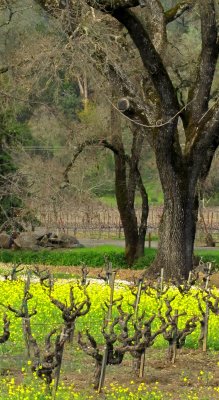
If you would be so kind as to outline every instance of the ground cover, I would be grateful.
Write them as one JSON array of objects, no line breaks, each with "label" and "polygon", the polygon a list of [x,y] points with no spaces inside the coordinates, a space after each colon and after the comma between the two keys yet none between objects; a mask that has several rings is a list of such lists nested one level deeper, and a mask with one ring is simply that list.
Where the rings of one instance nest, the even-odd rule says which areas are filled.
[{"label": "ground cover", "polygon": [[[38,251],[10,250],[0,250],[0,260],[5,263],[10,262],[21,262],[25,264],[31,264],[35,263],[49,265],[57,265],[74,266],[81,265],[82,262],[89,266],[102,267],[105,262],[105,258],[108,258],[112,263],[114,267],[121,268],[127,267],[124,254],[124,249],[117,246],[99,246],[94,248],[81,248],[69,250],[42,250]],[[150,265],[155,256],[156,252],[155,249],[149,249],[143,260],[135,265],[134,270],[144,265]]]},{"label": "ground cover", "polygon": [[[77,342],[77,332],[81,331],[85,338],[87,328],[97,342],[101,352],[103,351],[104,341],[101,331],[105,314],[103,305],[109,302],[110,288],[102,280],[102,284],[90,284],[86,289],[91,301],[91,308],[87,314],[77,319],[75,337],[73,344],[67,344],[64,353],[60,384],[56,399],[121,399],[137,399],[153,400],[170,399],[177,400],[182,399],[199,400],[218,399],[219,365],[219,338],[218,334],[219,326],[219,317],[212,312],[209,321],[208,354],[197,349],[200,332],[200,323],[186,339],[186,347],[178,350],[176,361],[173,365],[167,358],[167,351],[168,345],[161,334],[157,336],[153,346],[146,350],[146,362],[144,378],[139,378],[133,371],[133,360],[130,354],[126,354],[121,365],[107,366],[105,386],[100,396],[92,387],[92,383],[94,368],[94,360],[83,352]],[[0,399],[47,399],[51,398],[46,384],[30,371],[34,360],[26,354],[25,344],[22,332],[22,321],[12,313],[5,309],[9,303],[14,309],[19,309],[23,296],[24,281],[0,281],[0,322],[6,310],[10,318],[10,339],[4,343],[0,344]],[[179,318],[179,329],[183,328],[187,319],[195,315],[201,317],[197,295],[198,289],[190,289],[188,293],[181,293],[175,289],[170,289],[160,297],[155,290],[143,291],[138,310],[140,316],[144,310],[146,319],[157,313],[162,302],[162,314],[167,313],[167,306],[164,300],[173,298],[171,305],[173,310],[177,309],[180,315],[186,313]],[[31,283],[30,292],[33,297],[27,302],[30,313],[35,307],[38,313],[31,318],[32,333],[42,348],[45,336],[53,327],[60,328],[63,324],[62,313],[51,301],[49,295],[49,289],[37,283]],[[114,300],[120,299],[123,311],[127,313],[132,311],[132,305],[134,297],[128,285],[116,285]],[[60,301],[69,303],[69,292],[71,283],[59,279],[55,284],[52,296]],[[84,299],[84,290],[74,284],[74,295],[79,303]],[[151,327],[153,333],[159,328],[161,321],[156,317]],[[112,321],[118,316],[117,302],[114,306]],[[217,296],[217,291],[212,292]]]},{"label": "ground cover", "polygon": [[[40,264],[58,266],[78,266],[84,263],[88,266],[95,267],[102,267],[105,263],[105,257],[112,263],[113,267],[122,269],[127,267],[124,254],[124,249],[120,247],[111,245],[112,246],[103,246],[105,245],[91,248],[81,248],[69,250],[42,250],[38,251],[12,250],[0,250],[0,261],[4,263],[14,263],[21,262],[25,264]],[[219,249],[204,249],[202,250],[196,250],[195,254],[203,259],[204,262],[211,261],[215,269],[219,270]],[[156,248],[147,248],[145,251],[145,256],[136,261],[132,269],[133,270],[143,269],[149,266],[155,258],[156,252]]]}]

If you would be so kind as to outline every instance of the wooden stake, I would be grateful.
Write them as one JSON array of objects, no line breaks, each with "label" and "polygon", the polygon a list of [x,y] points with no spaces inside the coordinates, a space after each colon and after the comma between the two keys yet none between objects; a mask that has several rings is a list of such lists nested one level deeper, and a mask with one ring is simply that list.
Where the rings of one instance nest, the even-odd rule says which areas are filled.
[{"label": "wooden stake", "polygon": [[192,273],[192,271],[190,271],[189,274],[187,284],[188,282],[188,286],[190,284]]},{"label": "wooden stake", "polygon": [[210,278],[210,274],[212,266],[212,263],[209,262],[208,265],[208,273],[205,286],[205,290],[209,289],[208,288]]},{"label": "wooden stake", "polygon": [[160,286],[161,296],[163,291],[163,287],[164,273],[164,268],[161,268],[161,273],[160,282]]},{"label": "wooden stake", "polygon": [[[61,368],[63,356],[64,349],[64,345],[63,345],[59,352],[59,360],[58,365],[56,369],[55,378],[53,389],[52,396],[52,400],[55,400],[58,387],[60,378]],[[63,337],[64,334],[65,336],[64,327],[61,333],[60,338],[59,340],[62,341]]]},{"label": "wooden stake", "polygon": [[112,318],[112,311],[113,303],[114,293],[114,289],[115,281],[116,271],[113,271],[110,275],[109,283],[111,291],[110,289],[110,301],[108,313],[108,321],[110,322]]},{"label": "wooden stake", "polygon": [[[108,283],[111,288],[112,289],[112,286],[114,291],[114,285],[115,275],[113,280],[112,262],[109,262],[107,268],[106,275],[107,273]],[[111,293],[112,291],[111,289]]]},{"label": "wooden stake", "polygon": [[[108,312],[108,318],[107,316],[108,323],[111,321],[112,317],[113,300],[114,296],[114,288],[116,272],[114,270],[110,275],[109,279],[110,291],[110,300]],[[102,363],[101,372],[98,389],[98,393],[100,393],[104,384],[105,379],[107,362],[108,356],[108,350],[107,346],[105,346],[104,351]]]},{"label": "wooden stake", "polygon": [[177,338],[178,322],[178,310],[175,310],[175,314],[176,318],[175,320],[176,322],[175,329],[173,333],[173,349],[172,364],[174,364],[176,359],[177,349]]},{"label": "wooden stake", "polygon": [[141,356],[140,366],[139,373],[139,378],[143,378],[144,374],[145,361],[145,357],[146,353],[145,350]]},{"label": "wooden stake", "polygon": [[203,345],[203,352],[206,352],[207,350],[207,344],[208,334],[208,330],[209,314],[209,308],[207,304],[206,303],[206,308],[204,322],[204,328]]},{"label": "wooden stake", "polygon": [[[144,374],[145,360],[145,350],[141,356],[140,364],[139,377],[142,378]],[[161,269],[160,284],[160,293],[162,296],[163,288],[163,284],[164,272],[164,268]]]},{"label": "wooden stake", "polygon": [[149,232],[148,239],[148,247],[151,248],[151,232]]},{"label": "wooden stake", "polygon": [[108,355],[108,350],[107,346],[105,346],[104,351],[102,363],[100,378],[99,383],[98,389],[98,393],[101,393],[103,385],[104,385],[105,378],[106,372],[107,361]]},{"label": "wooden stake", "polygon": [[135,310],[134,317],[136,321],[138,314],[138,309],[141,295],[143,280],[141,279],[139,279],[139,282],[137,295],[135,307]]},{"label": "wooden stake", "polygon": [[[138,312],[139,304],[141,295],[143,280],[144,279],[140,279],[139,282],[137,295],[136,299],[135,310],[134,317],[136,321],[138,314]],[[145,350],[143,354],[142,354],[140,362],[139,377],[142,378],[144,374],[145,356]]]},{"label": "wooden stake", "polygon": [[27,274],[27,279],[25,283],[24,292],[24,296],[22,302],[22,306],[23,312],[25,316],[22,319],[22,321],[23,333],[26,346],[27,356],[28,360],[30,358],[31,354],[30,344],[28,332],[29,332],[30,323],[30,319],[28,309],[28,295],[27,297],[30,287],[30,271],[28,271]]},{"label": "wooden stake", "polygon": [[[209,308],[207,302],[206,304],[206,308],[204,320],[204,329],[203,334],[204,332],[203,339],[203,352],[205,352],[207,351],[207,347],[208,331],[209,313]],[[208,288],[210,277],[211,267],[212,269],[212,264],[210,263],[208,263],[208,273],[205,286],[205,290],[209,289]]]}]

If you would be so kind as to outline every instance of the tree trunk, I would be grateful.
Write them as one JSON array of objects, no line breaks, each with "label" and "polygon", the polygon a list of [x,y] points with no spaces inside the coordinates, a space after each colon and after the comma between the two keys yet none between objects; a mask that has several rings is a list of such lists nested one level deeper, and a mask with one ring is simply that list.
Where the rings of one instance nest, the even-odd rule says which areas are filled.
[{"label": "tree trunk", "polygon": [[144,256],[145,244],[146,229],[144,234],[140,235],[139,233],[137,246],[135,258],[137,259],[143,256]]},{"label": "tree trunk", "polygon": [[[127,173],[127,161],[122,138],[121,118],[117,111],[113,106],[111,109],[111,137],[112,145],[117,149],[117,153],[114,153],[115,169],[115,192],[119,213],[124,231],[125,241],[125,254],[126,260],[129,266],[132,266],[136,259],[144,255],[144,251],[148,211],[148,198],[141,177],[138,166],[143,138],[138,139],[139,132],[133,134],[133,139],[132,148],[129,166],[129,176]],[[142,199],[142,213],[140,226],[139,228],[134,204],[137,185],[140,191]]]},{"label": "tree trunk", "polygon": [[140,236],[138,233],[138,228],[137,219],[133,212],[133,210],[129,209],[131,210],[123,210],[120,212],[120,216],[122,221],[124,231],[125,239],[125,255],[127,262],[129,266],[132,266],[135,260],[144,255],[145,243],[145,238],[146,232]]},{"label": "tree trunk", "polygon": [[151,271],[155,274],[160,274],[161,268],[164,268],[164,275],[165,279],[174,279],[178,281],[188,278],[189,273],[193,267],[193,253],[197,219],[198,215],[198,198],[196,189],[197,181],[190,174],[189,166],[184,164],[181,168],[175,167],[172,160],[172,166],[170,162],[167,166],[160,169],[160,176],[163,188],[164,198],[164,208],[159,230],[159,242],[157,256],[152,266]]},{"label": "tree trunk", "polygon": [[122,224],[124,230],[125,242],[125,255],[128,265],[132,265],[138,256],[137,252],[138,248],[138,226],[137,219],[134,208],[130,204],[128,200],[128,193],[126,183],[126,162],[119,156],[115,155],[115,191],[118,209],[119,211]]}]

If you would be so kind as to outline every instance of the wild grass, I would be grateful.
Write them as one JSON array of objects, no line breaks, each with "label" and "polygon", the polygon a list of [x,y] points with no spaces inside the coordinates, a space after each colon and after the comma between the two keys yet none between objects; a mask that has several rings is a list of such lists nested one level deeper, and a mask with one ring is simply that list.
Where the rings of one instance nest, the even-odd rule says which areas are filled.
[{"label": "wild grass", "polygon": [[[103,246],[105,245],[91,248],[82,248],[67,250],[41,250],[37,251],[23,250],[0,250],[0,261],[4,263],[16,263],[20,262],[24,264],[36,264],[60,266],[78,266],[84,263],[90,267],[102,267],[105,263],[106,258],[110,261],[115,268],[127,268],[124,251],[123,247],[115,246]],[[215,269],[219,271],[219,249],[209,250],[202,249],[204,250],[196,250],[194,255],[201,257],[204,262],[212,262]],[[145,255],[138,260],[136,262],[132,268],[133,270],[147,268],[153,261],[156,255],[157,249],[153,248],[145,248]]]}]

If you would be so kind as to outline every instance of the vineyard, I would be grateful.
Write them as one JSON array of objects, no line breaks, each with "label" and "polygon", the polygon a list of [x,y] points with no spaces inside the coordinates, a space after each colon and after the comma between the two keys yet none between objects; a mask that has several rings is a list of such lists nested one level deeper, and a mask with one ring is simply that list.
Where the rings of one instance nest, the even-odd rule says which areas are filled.
[{"label": "vineyard", "polygon": [[150,400],[173,399],[218,399],[219,359],[219,296],[217,290],[209,287],[210,269],[205,271],[204,280],[197,287],[196,276],[190,275],[189,280],[178,287],[164,283],[162,274],[156,283],[146,282],[143,275],[132,284],[122,283],[116,280],[116,273],[109,269],[95,280],[88,281],[86,267],[82,267],[82,277],[77,281],[54,280],[46,269],[42,270],[37,267],[30,268],[21,266],[20,271],[26,275],[8,277],[0,282],[1,325],[0,348],[1,355],[0,372],[0,399],[97,399],[143,399]]},{"label": "vineyard", "polygon": [[[42,226],[46,228],[46,231],[51,231],[56,230],[68,233],[72,233],[80,238],[96,238],[100,239],[113,238],[124,238],[124,234],[122,224],[118,210],[116,208],[104,207],[93,207],[87,207],[72,209],[70,213],[68,210],[56,210],[56,212],[49,210],[39,211],[37,218],[40,222]],[[205,238],[208,233],[210,233],[218,243],[219,227],[219,211],[218,207],[209,208],[211,207],[200,210],[198,220],[196,238],[197,243],[205,244]],[[147,224],[148,233],[156,237],[158,234],[158,229],[163,209],[162,205],[161,207],[150,206]],[[140,224],[141,214],[141,210],[137,208],[136,212],[137,218]]]}]

